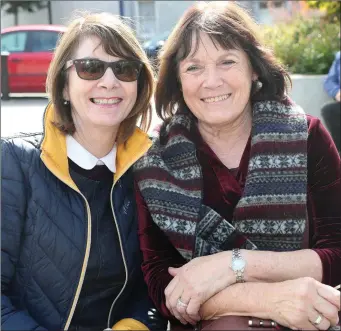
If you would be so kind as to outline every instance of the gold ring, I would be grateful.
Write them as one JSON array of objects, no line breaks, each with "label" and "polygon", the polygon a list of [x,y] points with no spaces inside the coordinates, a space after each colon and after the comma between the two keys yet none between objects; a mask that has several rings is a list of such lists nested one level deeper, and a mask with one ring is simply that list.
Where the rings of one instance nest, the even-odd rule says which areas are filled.
[{"label": "gold ring", "polygon": [[318,316],[315,321],[314,324],[315,326],[316,324],[316,326],[320,324],[322,320],[323,319],[321,315],[318,315]]}]

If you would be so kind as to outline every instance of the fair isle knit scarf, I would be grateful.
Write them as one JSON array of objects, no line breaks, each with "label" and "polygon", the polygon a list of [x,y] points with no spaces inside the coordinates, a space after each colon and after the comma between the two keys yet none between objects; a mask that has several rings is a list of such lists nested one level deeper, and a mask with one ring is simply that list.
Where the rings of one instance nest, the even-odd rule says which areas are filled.
[{"label": "fair isle knit scarf", "polygon": [[212,254],[226,249],[239,248],[278,251],[300,250],[307,218],[306,207],[307,173],[307,139],[308,133],[306,116],[298,105],[287,105],[274,101],[258,102],[253,105],[253,122],[251,136],[251,148],[248,169],[243,194],[235,209],[233,219],[224,219],[210,207],[203,205],[202,178],[201,168],[196,156],[196,147],[190,136],[191,125],[195,125],[189,114],[184,113],[175,115],[165,128],[164,137],[157,139],[146,155],[135,164],[136,181],[154,222],[164,231],[172,243],[187,260],[200,256]]}]

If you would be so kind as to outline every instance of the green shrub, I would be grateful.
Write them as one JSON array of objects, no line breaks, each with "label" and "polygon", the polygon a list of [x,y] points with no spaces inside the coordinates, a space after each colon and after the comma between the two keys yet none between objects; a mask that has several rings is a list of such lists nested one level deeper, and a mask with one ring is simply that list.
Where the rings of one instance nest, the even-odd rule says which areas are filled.
[{"label": "green shrub", "polygon": [[324,22],[318,18],[312,18],[308,19],[302,18],[297,18],[290,22],[282,23],[269,27],[264,27],[264,38],[267,45],[274,50],[276,57],[286,66],[290,73],[303,74],[327,74],[334,59],[335,54],[340,48],[340,39],[338,36],[340,29],[339,24],[335,23],[328,23]]}]

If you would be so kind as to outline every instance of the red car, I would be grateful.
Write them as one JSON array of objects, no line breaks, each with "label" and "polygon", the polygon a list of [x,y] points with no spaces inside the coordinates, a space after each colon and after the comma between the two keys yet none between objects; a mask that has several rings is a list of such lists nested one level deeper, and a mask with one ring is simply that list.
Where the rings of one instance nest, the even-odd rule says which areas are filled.
[{"label": "red car", "polygon": [[54,25],[23,25],[1,29],[1,51],[10,53],[8,60],[9,90],[10,93],[43,93],[46,91],[45,87],[47,71],[53,55],[56,44],[61,34],[66,30],[66,26]]}]

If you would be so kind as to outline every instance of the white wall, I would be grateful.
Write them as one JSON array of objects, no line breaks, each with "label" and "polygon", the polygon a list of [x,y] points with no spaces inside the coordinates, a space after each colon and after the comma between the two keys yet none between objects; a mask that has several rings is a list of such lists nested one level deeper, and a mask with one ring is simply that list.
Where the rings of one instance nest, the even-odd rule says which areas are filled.
[{"label": "white wall", "polygon": [[[18,22],[20,25],[27,24],[48,24],[48,11],[47,9],[43,9],[41,10],[33,13],[21,12],[18,13]],[[14,15],[12,14],[7,14],[4,9],[1,9],[1,29],[12,26],[14,26],[15,22],[14,21]]]},{"label": "white wall", "polygon": [[99,12],[104,11],[109,12],[115,14],[119,14],[119,1],[51,1],[52,8],[53,24],[67,24],[71,17],[74,12],[78,10],[84,10],[94,12]]},{"label": "white wall", "polygon": [[[119,14],[119,1],[51,1],[52,23],[55,24],[67,24],[75,10],[85,10],[98,12],[101,11],[105,11],[110,12],[114,14]],[[48,11],[46,8],[36,12],[32,13],[24,12],[19,12],[18,19],[19,25],[28,24],[48,24]],[[5,11],[1,9],[1,28],[9,27],[14,25],[14,15],[5,13]]]},{"label": "white wall", "polygon": [[320,113],[321,109],[326,103],[333,102],[332,98],[324,91],[323,85],[323,81],[326,75],[299,75],[295,74],[290,76],[292,80],[293,87],[289,95],[296,103],[302,107],[305,112],[318,118],[322,119]]},{"label": "white wall", "polygon": [[157,17],[156,24],[156,32],[158,34],[172,30],[176,23],[183,14],[189,7],[195,3],[195,1],[155,1]]},{"label": "white wall", "polygon": [[[157,15],[156,22],[156,32],[158,34],[172,30],[175,25],[180,18],[188,8],[198,1],[176,1],[155,1],[156,11]],[[247,0],[238,1],[240,5],[248,9],[249,12],[252,16],[253,1]]]}]

